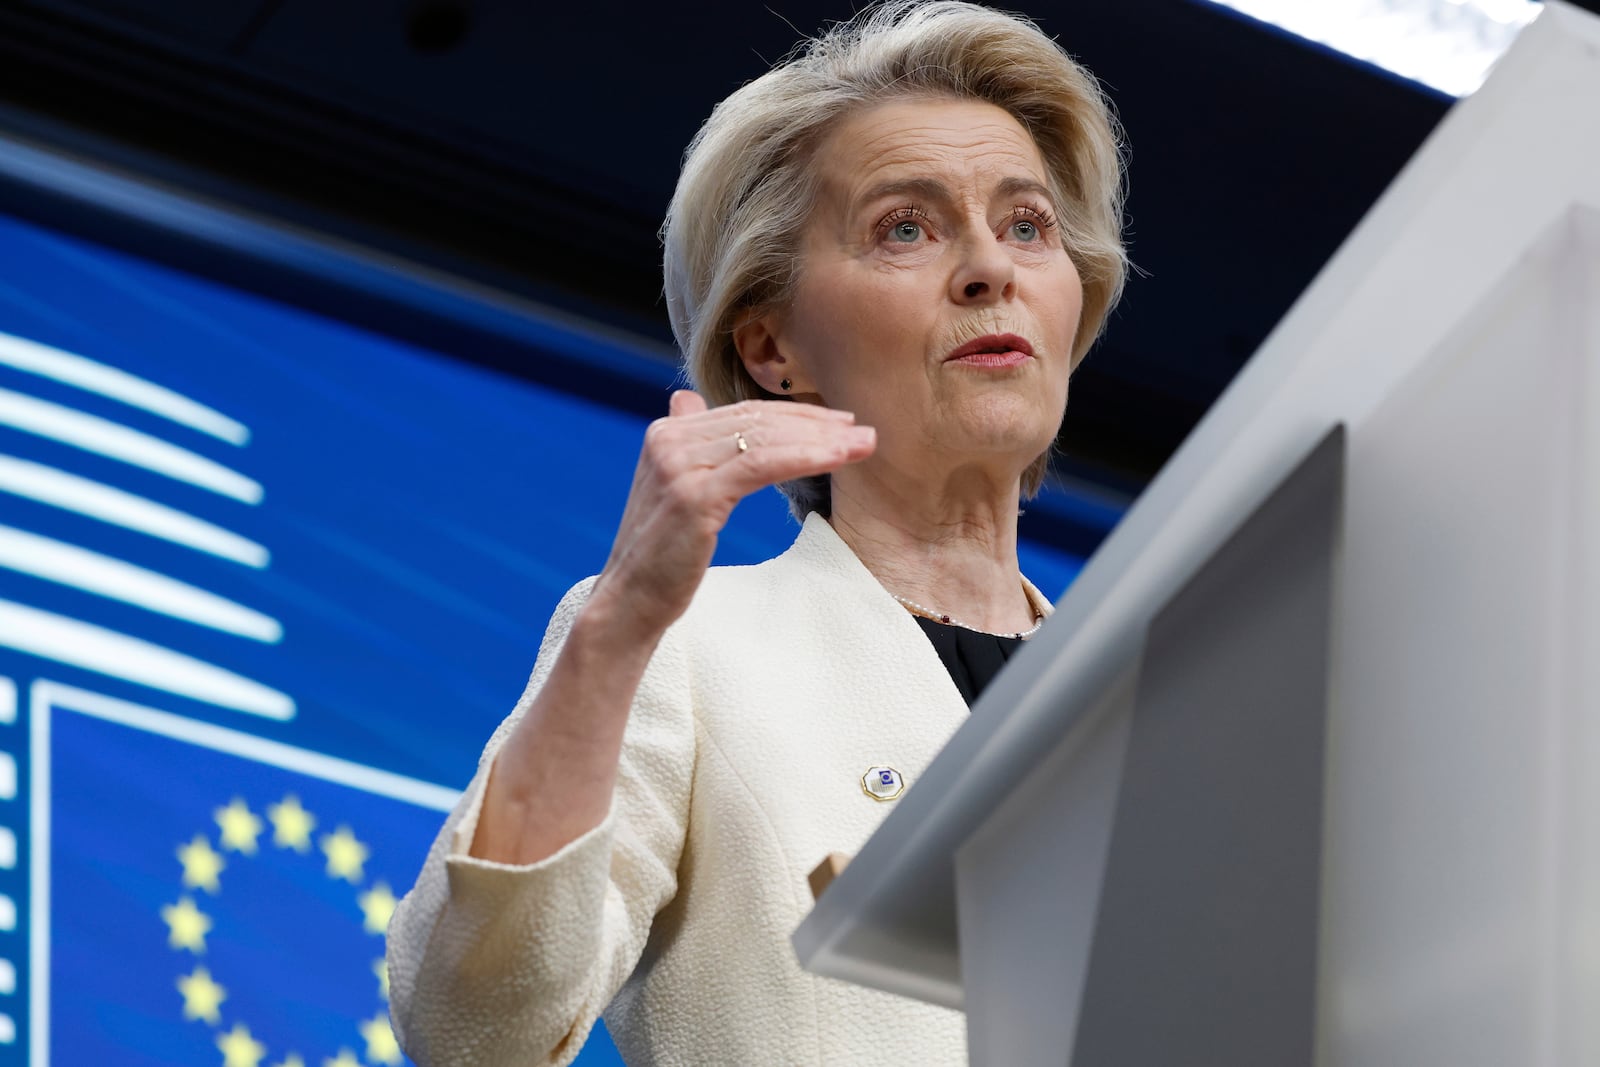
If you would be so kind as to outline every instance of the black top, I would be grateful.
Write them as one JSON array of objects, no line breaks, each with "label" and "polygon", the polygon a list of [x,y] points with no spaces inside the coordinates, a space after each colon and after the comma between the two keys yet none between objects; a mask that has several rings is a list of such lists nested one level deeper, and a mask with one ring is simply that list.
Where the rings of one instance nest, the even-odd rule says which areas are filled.
[{"label": "black top", "polygon": [[920,615],[913,615],[929,639],[951,676],[952,680],[970,708],[1008,660],[1024,644],[1023,639],[993,635],[950,624],[943,624]]}]

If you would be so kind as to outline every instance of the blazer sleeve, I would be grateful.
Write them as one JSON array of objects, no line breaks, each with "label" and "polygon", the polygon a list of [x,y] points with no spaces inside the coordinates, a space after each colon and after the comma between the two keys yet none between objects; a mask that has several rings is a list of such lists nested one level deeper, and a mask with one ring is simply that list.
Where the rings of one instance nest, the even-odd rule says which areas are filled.
[{"label": "blazer sleeve", "polygon": [[644,674],[625,731],[618,778],[609,812],[600,824],[539,863],[506,865],[469,856],[490,767],[500,744],[539,691],[593,583],[590,578],[568,593],[555,610],[524,695],[484,748],[477,773],[438,834],[415,885],[397,906],[386,936],[392,1025],[404,1049],[419,1066],[568,1064],[580,1051],[595,1021],[637,965],[654,916],[677,892],[676,872],[688,820],[695,740],[687,672],[671,630],[661,642]]}]

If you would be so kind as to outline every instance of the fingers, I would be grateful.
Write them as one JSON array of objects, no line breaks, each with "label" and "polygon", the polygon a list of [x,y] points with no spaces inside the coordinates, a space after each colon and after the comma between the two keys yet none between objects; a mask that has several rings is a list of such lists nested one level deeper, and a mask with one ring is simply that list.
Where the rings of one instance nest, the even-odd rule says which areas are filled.
[{"label": "fingers", "polygon": [[729,496],[742,497],[763,488],[780,482],[827,473],[870,456],[876,447],[876,431],[870,427],[846,427],[833,434],[807,440],[788,440],[751,446],[747,452],[734,454],[728,461],[713,468],[712,475],[722,481]]},{"label": "fingers", "polygon": [[708,409],[705,401],[698,393],[692,390],[675,390],[669,398],[669,417],[680,417],[704,412]]},{"label": "fingers", "polygon": [[[715,409],[693,418],[660,420],[652,429],[655,457],[669,469],[717,467],[733,459],[776,446],[852,442],[853,415],[787,402],[757,402],[753,409],[741,404]],[[745,449],[738,448],[742,439]]]},{"label": "fingers", "polygon": [[868,457],[876,447],[875,430],[854,425],[854,414],[792,401],[751,400],[709,409],[700,395],[684,389],[671,395],[668,417],[653,423],[646,435],[646,455],[658,476],[670,479],[693,473],[709,496],[731,507],[741,497],[778,482],[825,473]]},{"label": "fingers", "polygon": [[658,455],[694,453],[698,466],[721,461],[724,457],[720,448],[702,446],[708,443],[736,442],[735,433],[742,434],[750,444],[782,441],[795,433],[828,432],[854,424],[854,414],[814,405],[785,401],[748,400],[707,410],[703,398],[691,391],[683,390],[673,393],[669,402],[669,415],[652,423],[646,434],[647,448]]},{"label": "fingers", "polygon": [[719,406],[708,410],[704,400],[699,394],[689,390],[680,390],[673,393],[669,401],[669,418],[692,416],[708,426],[727,424],[732,428],[747,428],[774,418],[797,420],[812,420],[827,423],[852,423],[856,419],[852,412],[838,410],[815,404],[782,400],[748,400]]}]

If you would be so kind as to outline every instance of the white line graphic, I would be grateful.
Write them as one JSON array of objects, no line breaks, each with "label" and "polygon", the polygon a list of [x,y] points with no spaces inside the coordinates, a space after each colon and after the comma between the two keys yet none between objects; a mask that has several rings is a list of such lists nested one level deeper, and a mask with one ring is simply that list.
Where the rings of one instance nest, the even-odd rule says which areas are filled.
[{"label": "white line graphic", "polygon": [[115,399],[239,446],[248,443],[249,431],[247,427],[211,408],[169,389],[132,374],[82,356],[29,340],[0,332],[0,364],[5,364]]},{"label": "white line graphic", "polygon": [[30,1067],[49,1067],[50,894],[49,843],[51,782],[49,706],[37,682],[30,688],[29,707],[30,758],[30,792],[29,877],[30,894],[29,951],[29,1037]]},{"label": "white line graphic", "polygon": [[268,565],[271,555],[264,546],[199,518],[114,487],[41,464],[0,454],[0,490],[24,497],[260,569]]},{"label": "white line graphic", "polygon": [[8,390],[0,389],[0,423],[153,471],[252,504],[260,503],[264,493],[259,483],[235,471],[188,450],[114,422]]},{"label": "white line graphic", "polygon": [[213,593],[165,575],[71,544],[0,525],[0,566],[212,628],[269,643],[281,641],[284,630],[278,620]]},{"label": "white line graphic", "polygon": [[450,812],[461,795],[459,791],[290,745],[52,681],[38,680],[30,687],[30,707],[37,721],[38,713],[50,706],[121,724],[389,798],[405,801],[431,810]]},{"label": "white line graphic", "polygon": [[282,721],[295,717],[295,702],[286,694],[214,665],[137,638],[9,601],[0,600],[0,646],[9,648],[241,712]]}]

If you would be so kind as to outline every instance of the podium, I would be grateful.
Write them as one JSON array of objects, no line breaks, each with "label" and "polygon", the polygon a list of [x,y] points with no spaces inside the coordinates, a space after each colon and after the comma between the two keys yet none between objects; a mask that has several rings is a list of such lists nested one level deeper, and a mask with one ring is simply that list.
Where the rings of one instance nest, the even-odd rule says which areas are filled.
[{"label": "podium", "polygon": [[1090,562],[1043,631],[1023,649],[792,936],[801,964],[814,972],[966,1010],[970,1061],[978,1065],[1549,1067],[1600,1063],[1600,18],[1551,2],[1476,94],[1455,107]]}]

